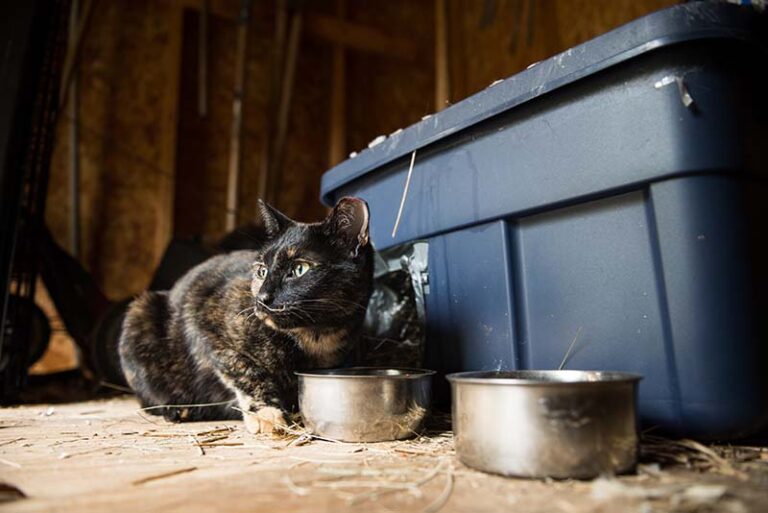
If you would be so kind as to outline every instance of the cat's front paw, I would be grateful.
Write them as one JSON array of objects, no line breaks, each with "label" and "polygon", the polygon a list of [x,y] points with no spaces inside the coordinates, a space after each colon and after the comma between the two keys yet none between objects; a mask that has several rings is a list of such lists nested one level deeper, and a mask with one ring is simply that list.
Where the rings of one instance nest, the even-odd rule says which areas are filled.
[{"label": "cat's front paw", "polygon": [[244,413],[244,422],[247,430],[251,433],[256,434],[260,433],[274,435],[283,432],[287,425],[283,412],[277,407],[266,406],[254,412]]}]

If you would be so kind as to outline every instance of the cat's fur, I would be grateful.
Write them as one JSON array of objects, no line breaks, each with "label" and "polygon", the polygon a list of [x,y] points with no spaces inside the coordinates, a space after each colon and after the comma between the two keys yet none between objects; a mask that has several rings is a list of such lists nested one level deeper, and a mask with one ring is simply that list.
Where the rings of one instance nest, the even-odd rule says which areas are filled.
[{"label": "cat's fur", "polygon": [[[371,291],[372,271],[372,249],[368,239],[368,208],[363,200],[344,197],[324,222],[311,224],[296,223],[262,202],[261,215],[270,238],[260,251],[237,251],[217,256],[192,269],[168,292],[145,292],[131,304],[124,322],[119,348],[124,375],[144,407],[160,406],[148,411],[176,421],[243,418],[249,431],[270,433],[282,427],[296,400],[295,370],[339,365],[358,337]],[[291,271],[300,260],[315,264],[298,278]],[[257,275],[260,262],[268,271],[263,280]],[[209,403],[226,403],[207,406],[183,406]]]}]

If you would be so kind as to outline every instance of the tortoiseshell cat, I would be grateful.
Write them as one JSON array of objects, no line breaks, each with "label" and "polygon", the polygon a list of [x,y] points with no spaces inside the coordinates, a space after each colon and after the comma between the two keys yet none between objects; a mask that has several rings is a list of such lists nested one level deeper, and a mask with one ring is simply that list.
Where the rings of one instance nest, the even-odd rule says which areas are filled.
[{"label": "tortoiseshell cat", "polygon": [[[179,405],[149,410],[174,421],[182,421],[242,418],[249,432],[273,433],[286,424],[286,415],[296,403],[295,369],[338,366],[359,336],[372,286],[372,251],[368,236],[368,206],[361,199],[343,198],[323,222],[311,224],[297,223],[260,201],[260,209],[269,239],[260,251],[239,251],[214,257],[189,271],[169,292],[145,292],[132,303],[125,318],[119,348],[124,375],[144,406]],[[186,405],[221,403],[231,400],[248,414],[241,414],[229,404],[217,404],[204,407],[182,407]]]}]

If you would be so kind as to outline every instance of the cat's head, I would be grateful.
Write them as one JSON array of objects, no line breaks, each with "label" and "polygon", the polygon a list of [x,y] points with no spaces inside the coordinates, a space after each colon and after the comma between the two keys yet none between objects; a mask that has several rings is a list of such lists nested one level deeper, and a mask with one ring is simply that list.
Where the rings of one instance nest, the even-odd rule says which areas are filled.
[{"label": "cat's head", "polygon": [[292,334],[304,350],[312,354],[321,355],[340,351],[361,326],[370,296],[372,279],[372,252],[368,229],[369,212],[366,202],[356,198],[342,198],[323,222],[308,224],[295,222],[266,203],[260,202],[260,211],[269,239],[253,268],[252,290],[256,316],[273,329]]}]

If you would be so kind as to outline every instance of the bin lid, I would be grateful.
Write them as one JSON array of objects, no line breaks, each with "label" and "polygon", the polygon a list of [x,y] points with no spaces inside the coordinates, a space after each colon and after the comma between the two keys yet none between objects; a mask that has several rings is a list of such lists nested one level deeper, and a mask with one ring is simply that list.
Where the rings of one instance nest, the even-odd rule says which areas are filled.
[{"label": "bin lid", "polygon": [[524,71],[504,80],[493,83],[485,89],[401,131],[394,133],[381,142],[332,168],[323,175],[321,185],[321,200],[327,205],[332,205],[334,191],[366,174],[428,145],[573,82],[658,48],[689,41],[708,39],[725,39],[748,40],[767,47],[765,34],[766,16],[758,15],[756,7],[735,5],[719,2],[700,1],[677,5],[642,17],[548,59],[534,64]]}]

